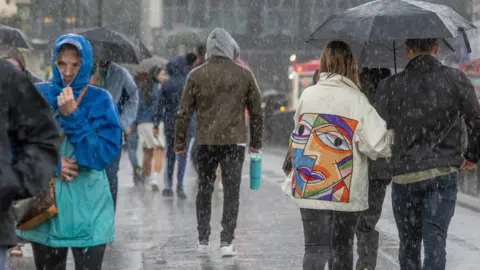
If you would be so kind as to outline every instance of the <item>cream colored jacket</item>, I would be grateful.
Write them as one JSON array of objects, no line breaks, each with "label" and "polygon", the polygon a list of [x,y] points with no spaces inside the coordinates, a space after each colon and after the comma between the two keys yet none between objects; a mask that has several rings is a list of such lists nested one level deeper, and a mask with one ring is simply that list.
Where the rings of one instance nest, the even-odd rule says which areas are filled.
[{"label": "cream colored jacket", "polygon": [[300,99],[297,111],[294,117],[295,129],[291,135],[290,153],[293,165],[292,173],[288,176],[283,186],[283,191],[294,200],[297,205],[302,208],[342,211],[362,211],[368,208],[368,169],[367,158],[390,157],[393,138],[393,131],[387,131],[385,121],[380,117],[364,95],[352,81],[344,76],[321,73],[319,83],[304,90]]}]

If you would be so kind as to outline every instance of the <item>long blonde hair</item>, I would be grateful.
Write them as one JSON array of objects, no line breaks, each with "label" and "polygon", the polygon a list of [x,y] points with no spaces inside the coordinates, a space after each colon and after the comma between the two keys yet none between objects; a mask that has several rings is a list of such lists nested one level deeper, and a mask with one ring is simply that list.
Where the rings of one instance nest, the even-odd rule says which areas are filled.
[{"label": "long blonde hair", "polygon": [[349,45],[342,41],[330,41],[327,45],[322,53],[320,57],[320,72],[329,73],[329,77],[337,74],[345,77],[349,79],[353,82],[360,88],[361,88],[359,77],[359,73],[356,61],[352,51]]}]

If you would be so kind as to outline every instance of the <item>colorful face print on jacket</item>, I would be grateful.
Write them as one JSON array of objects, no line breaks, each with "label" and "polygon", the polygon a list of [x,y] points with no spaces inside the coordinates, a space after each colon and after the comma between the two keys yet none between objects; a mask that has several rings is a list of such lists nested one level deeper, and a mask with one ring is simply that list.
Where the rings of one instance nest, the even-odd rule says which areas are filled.
[{"label": "colorful face print on jacket", "polygon": [[312,114],[308,113],[300,116],[299,122],[292,135],[291,153],[292,157],[294,171],[292,185],[293,197],[298,198],[320,200],[345,203],[349,202],[351,179],[353,168],[353,136],[357,126],[358,122],[354,120],[339,116],[324,114]]}]

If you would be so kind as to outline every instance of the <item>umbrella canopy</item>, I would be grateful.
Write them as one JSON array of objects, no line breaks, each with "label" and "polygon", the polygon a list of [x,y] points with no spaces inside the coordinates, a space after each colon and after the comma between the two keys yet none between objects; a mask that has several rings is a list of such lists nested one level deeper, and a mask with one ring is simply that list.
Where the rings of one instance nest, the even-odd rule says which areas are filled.
[{"label": "umbrella canopy", "polygon": [[149,72],[151,68],[157,66],[162,68],[166,68],[165,67],[168,61],[168,59],[161,57],[155,55],[155,56],[152,57],[147,59],[142,60],[138,65],[130,64],[123,64],[121,65],[128,69],[132,75],[134,75],[140,72]]},{"label": "umbrella canopy", "polygon": [[175,29],[167,33],[166,36],[162,37],[161,42],[167,47],[175,47],[182,44],[196,46],[201,44],[205,44],[207,39],[208,34],[209,34],[207,29],[197,28],[183,27],[181,28]]},{"label": "umbrella canopy", "polygon": [[[323,47],[330,40],[343,40],[350,44],[354,49],[361,65],[368,66],[394,67],[396,60],[395,53],[403,53],[403,40],[408,39],[437,38],[452,38],[466,31],[477,28],[456,11],[447,6],[420,1],[406,0],[376,0],[331,16],[317,28],[307,40],[307,42]],[[405,60],[406,58],[398,57]],[[445,41],[442,45],[446,45]],[[447,48],[452,46],[444,46]]]},{"label": "umbrella canopy", "polygon": [[129,39],[133,42],[136,47],[138,47],[140,55],[140,59],[148,59],[153,57],[152,53],[150,51],[142,41],[137,37],[130,37]]},{"label": "umbrella canopy", "polygon": [[[130,63],[137,64],[145,57],[151,55],[143,44],[143,46],[138,46],[142,43],[139,40],[135,42],[131,40],[122,34],[113,30],[103,27],[98,27],[94,28],[73,30],[73,33],[83,36],[89,40],[93,47],[96,58],[100,60],[112,61],[120,63]],[[148,53],[144,53],[146,49]],[[140,48],[143,47],[143,50]]]},{"label": "umbrella canopy", "polygon": [[4,25],[0,25],[0,45],[7,45],[13,47],[21,48],[30,49],[30,47],[26,36],[21,30]]}]

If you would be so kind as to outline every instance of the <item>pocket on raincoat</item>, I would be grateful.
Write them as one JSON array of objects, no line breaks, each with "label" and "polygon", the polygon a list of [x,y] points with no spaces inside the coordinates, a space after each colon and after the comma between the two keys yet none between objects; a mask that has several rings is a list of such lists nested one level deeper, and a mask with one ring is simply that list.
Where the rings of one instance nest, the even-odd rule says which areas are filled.
[{"label": "pocket on raincoat", "polygon": [[76,239],[89,238],[93,227],[91,213],[90,208],[91,210],[90,202],[87,195],[88,191],[86,183],[81,183],[82,179],[75,179],[71,182],[64,182],[57,180],[56,183],[56,200],[58,211],[58,217],[55,219],[57,227],[58,237],[64,239]]}]

